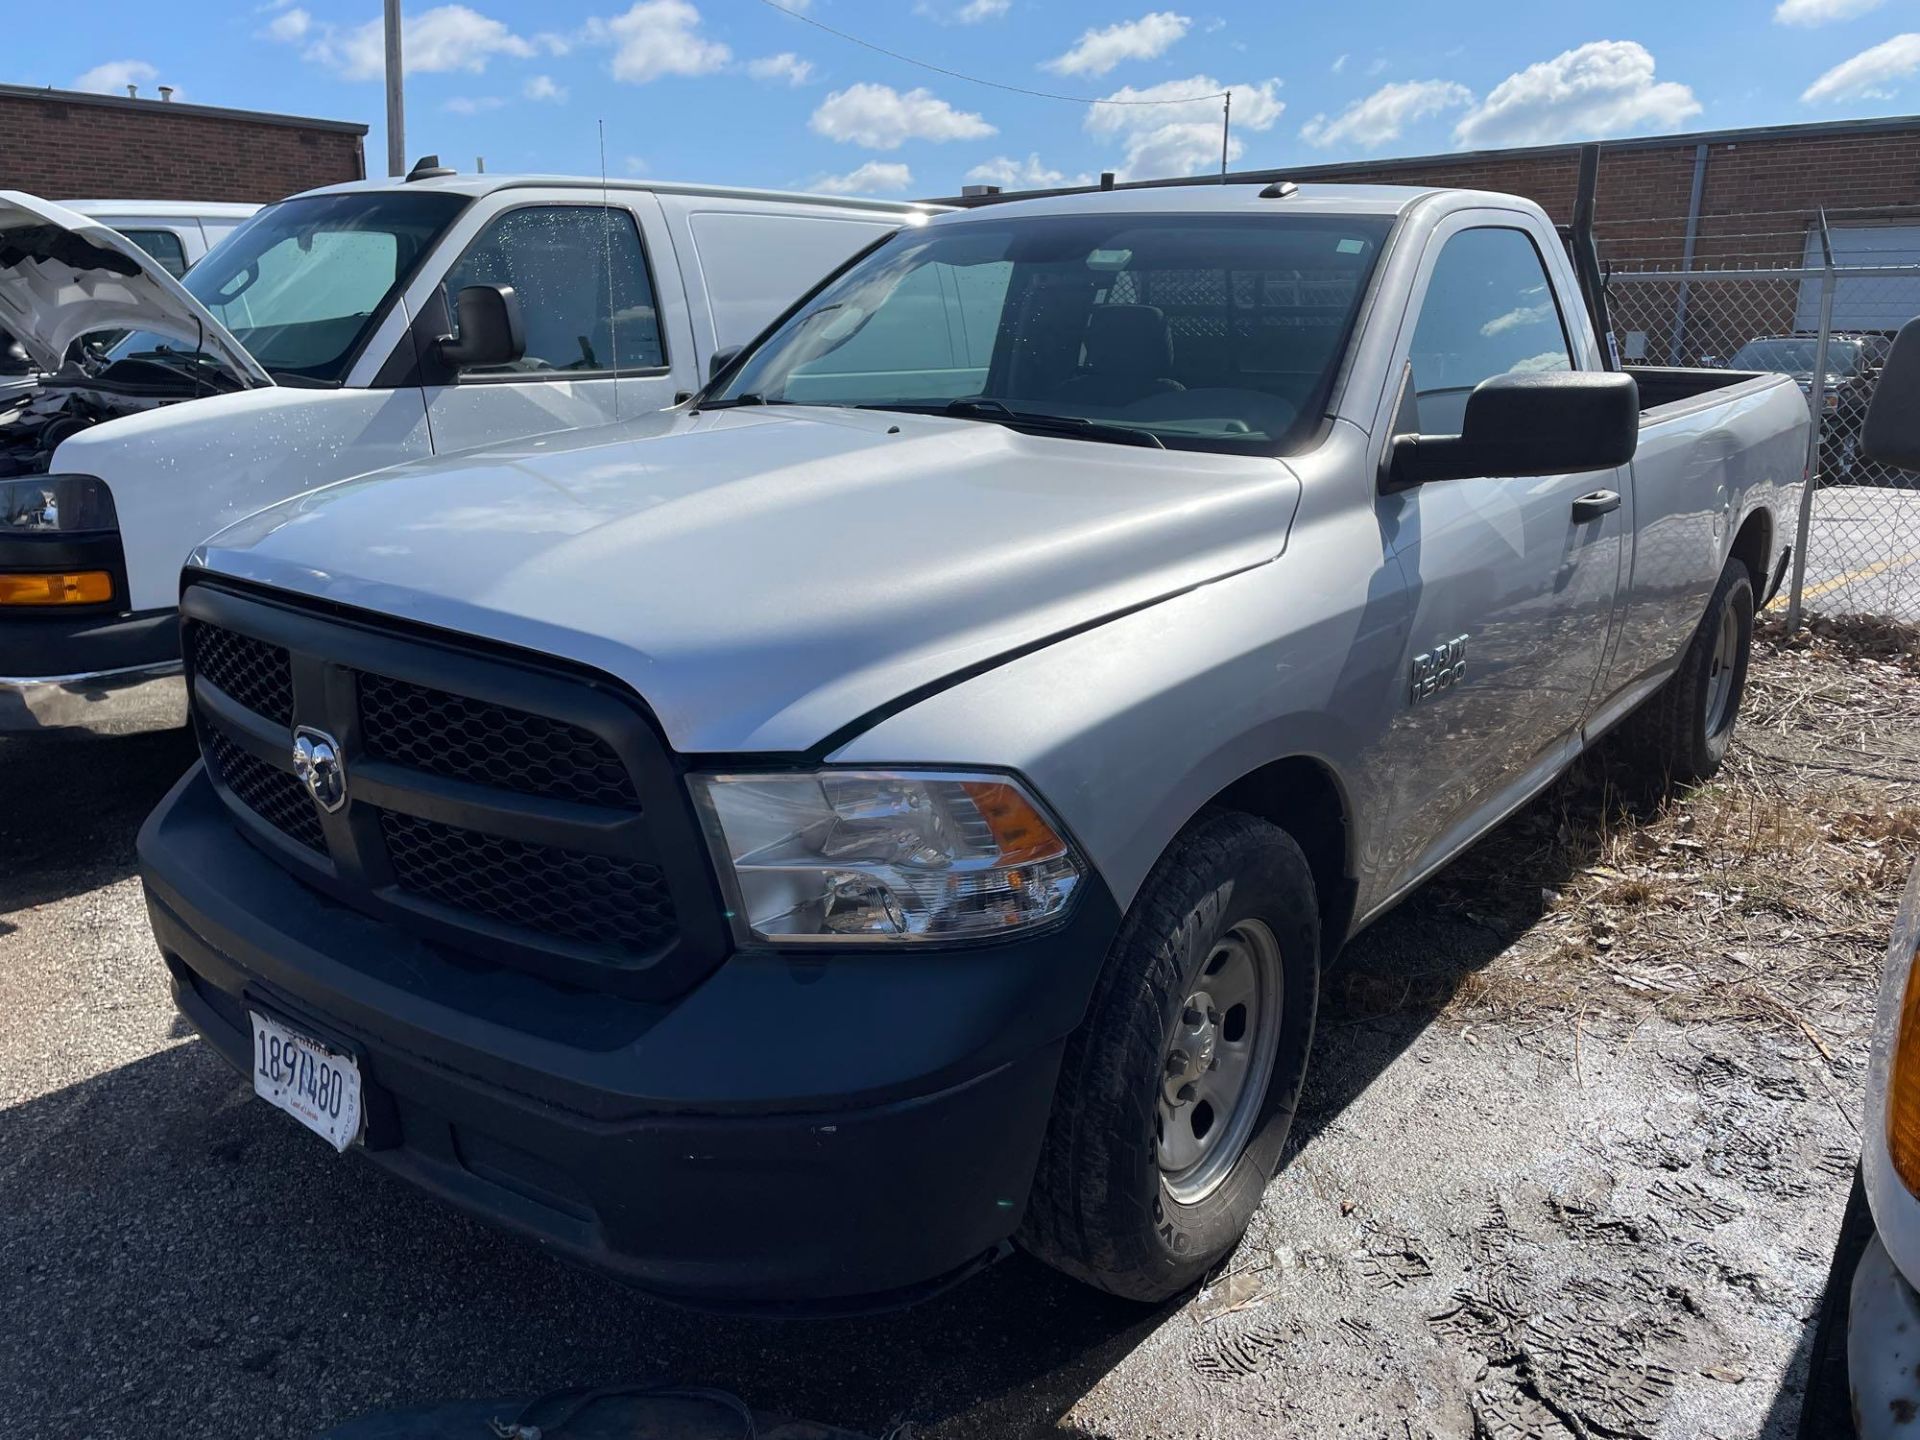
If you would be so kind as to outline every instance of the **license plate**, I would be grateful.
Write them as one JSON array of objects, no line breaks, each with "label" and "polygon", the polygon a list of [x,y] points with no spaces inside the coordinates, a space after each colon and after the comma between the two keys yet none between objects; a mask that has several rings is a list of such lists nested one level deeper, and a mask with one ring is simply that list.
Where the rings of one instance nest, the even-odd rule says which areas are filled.
[{"label": "license plate", "polygon": [[342,1152],[360,1133],[362,1112],[360,1072],[354,1057],[340,1053],[257,1012],[250,1012],[254,1043],[253,1081],[256,1094],[300,1121]]}]

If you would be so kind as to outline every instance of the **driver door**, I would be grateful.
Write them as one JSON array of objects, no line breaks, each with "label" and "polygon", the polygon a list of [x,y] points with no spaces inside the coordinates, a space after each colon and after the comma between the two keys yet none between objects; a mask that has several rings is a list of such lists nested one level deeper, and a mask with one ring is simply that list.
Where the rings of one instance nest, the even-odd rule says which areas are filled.
[{"label": "driver door", "polygon": [[454,299],[466,285],[511,285],[519,303],[527,343],[523,357],[512,365],[465,370],[425,387],[425,406],[437,454],[634,417],[672,404],[673,390],[655,291],[638,215],[624,203],[606,204],[597,198],[523,202],[497,214],[482,227],[444,276],[438,290],[451,333],[457,334]]}]

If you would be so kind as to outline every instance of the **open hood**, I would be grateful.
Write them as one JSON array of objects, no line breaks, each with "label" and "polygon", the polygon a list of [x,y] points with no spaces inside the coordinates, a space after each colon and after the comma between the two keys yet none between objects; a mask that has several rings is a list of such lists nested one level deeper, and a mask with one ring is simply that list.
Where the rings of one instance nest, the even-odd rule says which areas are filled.
[{"label": "open hood", "polygon": [[144,330],[164,335],[217,360],[245,386],[265,386],[274,383],[240,342],[172,276],[130,240],[97,220],[23,192],[0,190],[0,327],[18,339],[34,366],[47,373],[58,369],[74,339],[106,330]]}]

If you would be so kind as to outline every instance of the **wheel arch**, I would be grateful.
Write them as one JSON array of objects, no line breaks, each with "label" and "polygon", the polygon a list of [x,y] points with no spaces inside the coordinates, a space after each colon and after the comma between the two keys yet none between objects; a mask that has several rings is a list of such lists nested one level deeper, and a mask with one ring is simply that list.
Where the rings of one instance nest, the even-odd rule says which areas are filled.
[{"label": "wheel arch", "polygon": [[1764,597],[1768,588],[1773,566],[1775,532],[1772,514],[1764,505],[1748,512],[1736,533],[1729,551],[1730,558],[1738,559],[1746,566],[1751,576],[1756,596]]},{"label": "wheel arch", "polygon": [[1303,850],[1312,872],[1321,914],[1323,956],[1330,958],[1344,942],[1355,911],[1357,838],[1352,805],[1346,786],[1331,765],[1317,756],[1296,754],[1267,762],[1220,789],[1202,808],[1228,809],[1253,815],[1286,831]]}]

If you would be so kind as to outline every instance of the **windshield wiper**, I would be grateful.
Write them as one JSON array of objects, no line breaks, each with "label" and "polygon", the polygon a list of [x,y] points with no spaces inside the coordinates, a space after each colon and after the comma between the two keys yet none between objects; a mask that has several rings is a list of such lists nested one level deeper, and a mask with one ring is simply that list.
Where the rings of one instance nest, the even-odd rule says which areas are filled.
[{"label": "windshield wiper", "polygon": [[768,404],[782,402],[768,402],[763,395],[756,392],[749,392],[729,398],[705,401],[697,407],[700,411],[724,409],[747,406],[763,406]]},{"label": "windshield wiper", "polygon": [[223,364],[200,352],[177,351],[163,347],[146,351],[132,352],[116,358],[157,364],[190,374],[195,378],[205,381],[210,378],[233,388],[235,379]]},{"label": "windshield wiper", "polygon": [[1153,448],[1165,448],[1159,438],[1150,432],[1123,425],[1105,423],[1082,417],[1013,409],[999,400],[981,397],[963,397],[941,405],[881,404],[857,407],[920,414],[943,415],[1001,423],[1011,428],[1060,437],[1085,439]]}]

